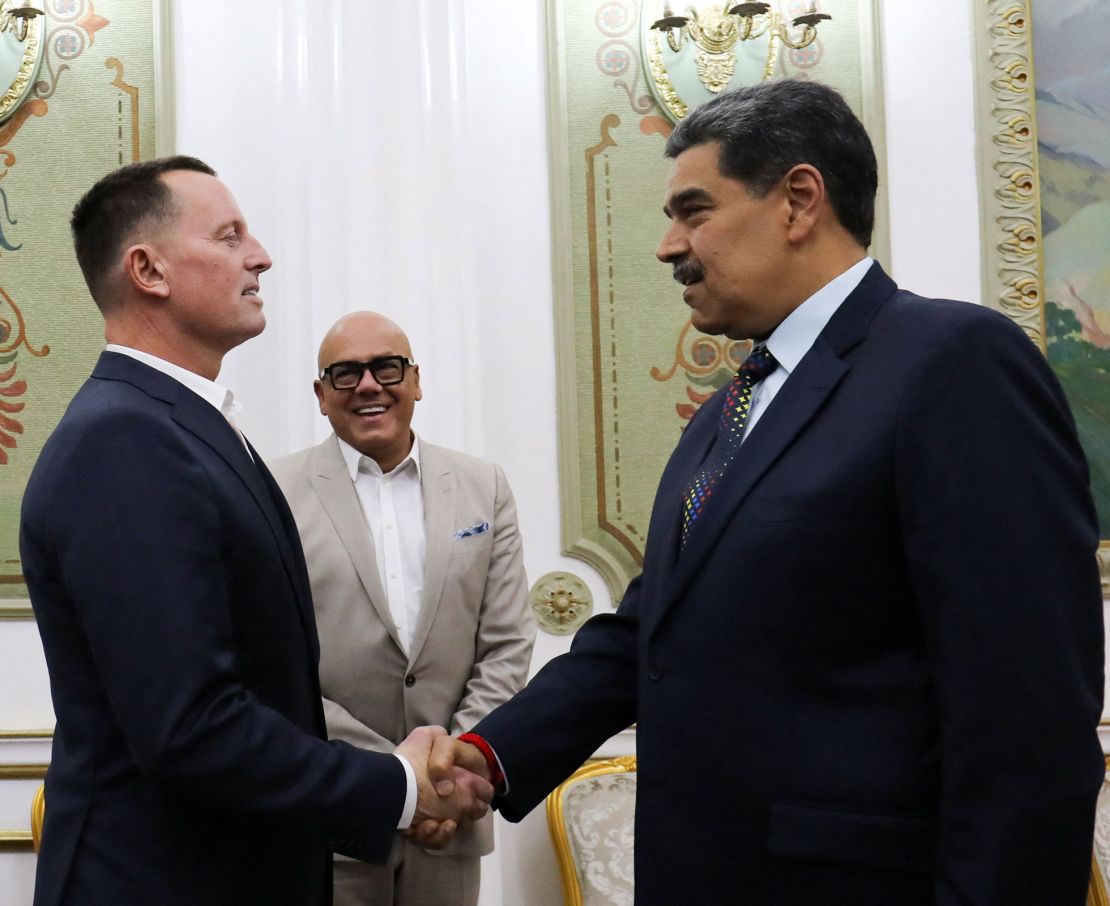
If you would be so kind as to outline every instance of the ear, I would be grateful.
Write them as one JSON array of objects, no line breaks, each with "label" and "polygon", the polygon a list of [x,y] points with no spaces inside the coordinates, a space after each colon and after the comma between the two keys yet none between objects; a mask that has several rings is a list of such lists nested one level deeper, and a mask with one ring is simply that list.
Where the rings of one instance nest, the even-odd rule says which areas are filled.
[{"label": "ear", "polygon": [[823,178],[819,170],[808,164],[799,164],[790,169],[783,178],[782,185],[789,207],[788,240],[797,243],[810,238],[821,217],[826,197]]},{"label": "ear", "polygon": [[315,379],[313,383],[313,388],[318,401],[319,408],[321,415],[327,417],[327,405],[325,399],[323,385],[321,379]]},{"label": "ear", "polygon": [[154,247],[146,244],[135,244],[126,250],[123,257],[124,271],[128,280],[140,293],[164,299],[169,298],[170,290],[164,263]]},{"label": "ear", "polygon": [[414,399],[418,401],[422,399],[422,389],[420,385],[419,365],[414,365],[413,367],[415,388],[415,395]]}]

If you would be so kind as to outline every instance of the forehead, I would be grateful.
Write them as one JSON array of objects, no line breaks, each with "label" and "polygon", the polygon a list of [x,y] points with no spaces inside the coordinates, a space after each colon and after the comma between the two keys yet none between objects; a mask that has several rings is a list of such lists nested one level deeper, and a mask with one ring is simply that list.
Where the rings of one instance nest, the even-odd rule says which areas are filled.
[{"label": "forehead", "polygon": [[411,358],[411,350],[406,336],[387,322],[368,319],[345,323],[340,330],[332,332],[323,342],[320,356],[324,363],[351,360],[364,361],[386,355],[400,355]]},{"label": "forehead", "polygon": [[182,221],[209,224],[214,226],[244,220],[233,194],[218,178],[198,171],[176,170],[162,175],[161,179],[171,190]]},{"label": "forehead", "polygon": [[667,188],[669,197],[691,188],[707,188],[726,179],[719,171],[720,142],[711,142],[689,148],[678,155],[672,162]]}]

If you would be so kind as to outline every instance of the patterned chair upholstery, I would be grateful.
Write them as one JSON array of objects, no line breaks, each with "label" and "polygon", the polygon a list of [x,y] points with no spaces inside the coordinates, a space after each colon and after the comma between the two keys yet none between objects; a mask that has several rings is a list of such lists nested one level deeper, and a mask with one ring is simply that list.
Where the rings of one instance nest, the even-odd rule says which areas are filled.
[{"label": "patterned chair upholstery", "polygon": [[[1096,808],[1092,873],[1088,891],[1086,906],[1110,906],[1110,897],[1107,893],[1107,880],[1110,876],[1110,778],[1104,777],[1103,784],[1097,799]],[[1110,773],[1110,756],[1106,757],[1106,766]]]},{"label": "patterned chair upholstery", "polygon": [[560,866],[566,906],[634,906],[633,850],[636,779],[636,760],[633,755],[614,759],[589,762],[551,793],[547,801],[548,823]]}]

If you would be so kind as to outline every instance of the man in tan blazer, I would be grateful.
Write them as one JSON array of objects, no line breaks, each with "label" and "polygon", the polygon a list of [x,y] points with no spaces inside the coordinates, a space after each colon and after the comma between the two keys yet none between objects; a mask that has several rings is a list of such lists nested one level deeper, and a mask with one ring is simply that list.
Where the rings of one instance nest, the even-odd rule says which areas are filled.
[{"label": "man in tan blazer", "polygon": [[[272,463],[272,470],[293,511],[308,565],[321,647],[320,676],[328,735],[371,750],[390,752],[417,725],[436,724],[460,734],[515,693],[526,679],[534,637],[514,500],[499,466],[418,440],[410,427],[415,404],[423,395],[408,339],[396,324],[375,312],[355,312],[339,320],[322,340],[315,390],[321,413],[329,418],[335,433],[320,444]],[[479,892],[479,857],[493,850],[492,815],[462,830],[448,848],[434,855],[398,835],[386,866],[369,865],[336,857],[334,902],[339,906],[474,906]]]}]

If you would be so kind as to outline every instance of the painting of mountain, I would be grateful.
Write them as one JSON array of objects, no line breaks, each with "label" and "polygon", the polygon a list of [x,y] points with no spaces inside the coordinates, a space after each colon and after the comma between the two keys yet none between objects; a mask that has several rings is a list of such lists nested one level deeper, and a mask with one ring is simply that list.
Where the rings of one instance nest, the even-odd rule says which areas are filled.
[{"label": "painting of mountain", "polygon": [[1110,34],[1110,5],[1102,0],[1059,0],[1033,4],[1034,60],[1042,230],[1043,237],[1046,344],[1049,359],[1070,400],[1089,464],[1102,538],[1110,537],[1110,58],[1105,53],[1105,35]]}]

